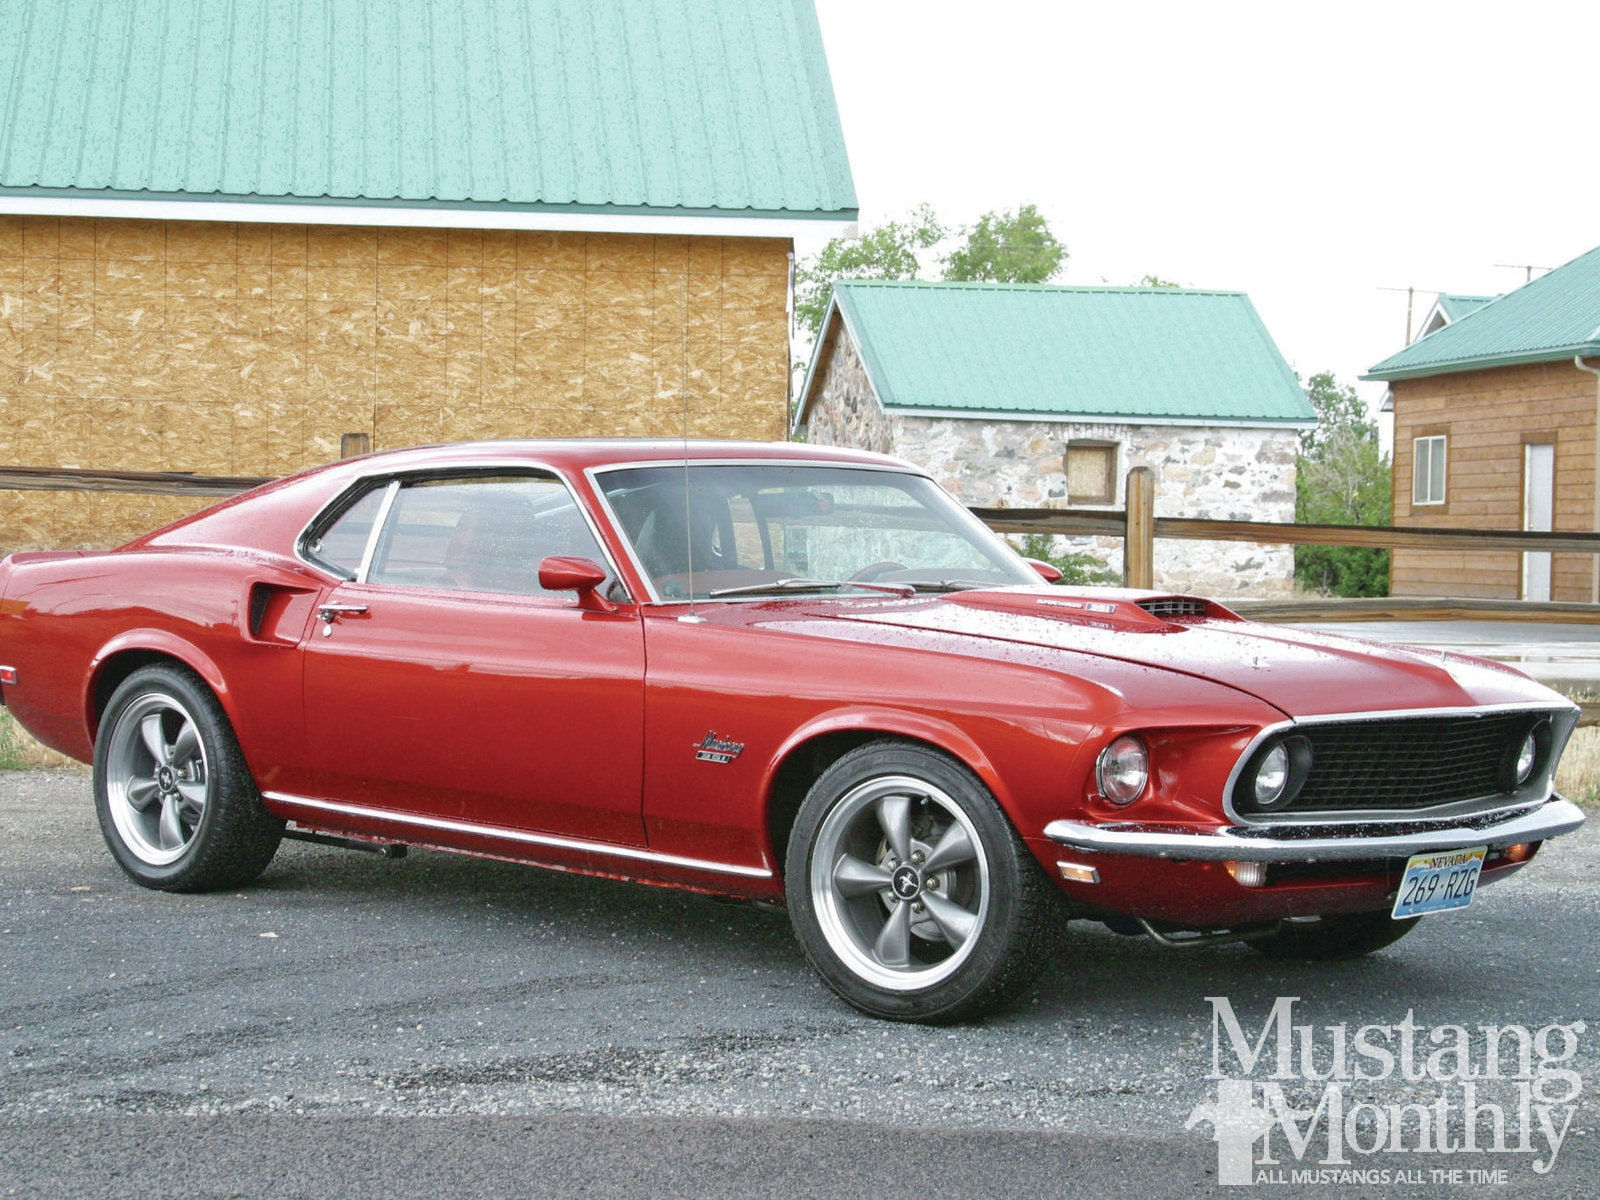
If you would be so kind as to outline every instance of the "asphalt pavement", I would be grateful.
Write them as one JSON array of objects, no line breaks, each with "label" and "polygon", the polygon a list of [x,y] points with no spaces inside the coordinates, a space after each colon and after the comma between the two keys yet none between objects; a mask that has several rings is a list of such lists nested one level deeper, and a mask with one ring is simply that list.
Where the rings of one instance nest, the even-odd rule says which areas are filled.
[{"label": "asphalt pavement", "polygon": [[[839,1003],[811,973],[781,913],[691,895],[422,851],[400,861],[288,842],[258,885],[238,892],[180,897],[140,890],[119,873],[99,839],[85,773],[0,773],[0,1196],[40,1197],[861,1196],[1241,1196],[1252,1189],[1221,1186],[1223,1084],[1246,1074],[1212,997],[1222,997],[1252,1044],[1283,997],[1322,1066],[1337,1028],[1391,1038],[1411,1020],[1420,1050],[1448,1049],[1456,1025],[1470,1043],[1417,1079],[1380,1071],[1340,1091],[1355,1150],[1317,1139],[1297,1153],[1280,1125],[1254,1191],[1301,1196],[1600,1196],[1599,828],[1553,842],[1531,868],[1366,961],[1316,965],[1274,963],[1239,945],[1177,952],[1075,923],[1037,984],[1014,1009],[974,1024],[938,1030],[873,1021]],[[1504,1145],[1463,1150],[1461,1117],[1447,1108],[1467,1068],[1487,1077],[1478,1100],[1496,1098],[1481,1026],[1527,1028],[1537,1091],[1525,1120],[1511,1105]],[[1293,1059],[1278,1085],[1285,1102],[1308,1115],[1329,1093]],[[1453,1154],[1416,1142],[1417,1108],[1443,1101],[1438,1130]],[[1266,1111],[1271,1074],[1264,1061],[1250,1071],[1252,1104]],[[1409,1103],[1412,1114],[1387,1145],[1372,1125]],[[1538,1112],[1561,1137],[1554,1154]]]}]

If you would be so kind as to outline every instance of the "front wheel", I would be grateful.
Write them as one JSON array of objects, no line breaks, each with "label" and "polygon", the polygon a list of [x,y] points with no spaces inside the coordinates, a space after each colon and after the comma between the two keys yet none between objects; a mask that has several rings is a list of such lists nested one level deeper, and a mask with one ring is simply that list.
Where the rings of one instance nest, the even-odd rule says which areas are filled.
[{"label": "front wheel", "polygon": [[272,858],[282,836],[285,823],[266,812],[222,707],[202,682],[184,669],[160,664],[135,671],[115,691],[103,715],[96,740],[94,770],[96,808],[103,834],[116,861],[134,880],[147,887],[172,891],[199,891],[245,884],[256,878]]},{"label": "front wheel", "polygon": [[1270,958],[1305,961],[1329,961],[1356,958],[1390,945],[1408,933],[1417,925],[1419,918],[1393,919],[1387,911],[1365,913],[1337,914],[1287,920],[1276,933],[1247,942],[1252,947]]},{"label": "front wheel", "polygon": [[879,741],[845,754],[817,779],[799,810],[787,850],[786,875],[791,920],[806,954],[829,985],[850,1004],[876,1017],[937,1023],[962,1019],[1003,1003],[1029,982],[1043,961],[1043,944],[1052,926],[1045,879],[986,788],[964,768],[929,748]]}]

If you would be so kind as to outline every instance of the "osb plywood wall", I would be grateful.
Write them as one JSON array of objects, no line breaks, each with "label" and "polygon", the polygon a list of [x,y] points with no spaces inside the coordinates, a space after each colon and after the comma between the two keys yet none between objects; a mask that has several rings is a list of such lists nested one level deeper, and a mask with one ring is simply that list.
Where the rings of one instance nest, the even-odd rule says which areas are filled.
[{"label": "osb plywood wall", "polygon": [[[680,434],[687,388],[690,435],[770,439],[785,436],[787,378],[787,240],[41,218],[0,216],[0,465],[166,470],[229,475],[276,475],[338,457],[341,433],[368,432],[374,449],[482,437]],[[201,506],[183,498],[0,491],[0,549],[114,544]]]}]

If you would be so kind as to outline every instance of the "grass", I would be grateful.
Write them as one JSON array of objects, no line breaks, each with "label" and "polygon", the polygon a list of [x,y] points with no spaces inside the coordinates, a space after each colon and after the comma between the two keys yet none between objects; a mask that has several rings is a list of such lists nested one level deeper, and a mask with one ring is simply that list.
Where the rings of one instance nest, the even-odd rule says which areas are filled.
[{"label": "grass", "polygon": [[1556,778],[1556,787],[1560,793],[1587,807],[1600,807],[1600,726],[1588,726],[1575,731],[1563,756]]},{"label": "grass", "polygon": [[8,711],[0,708],[0,770],[11,770],[42,767],[79,766],[75,761],[45,747],[39,743],[19,727]]}]

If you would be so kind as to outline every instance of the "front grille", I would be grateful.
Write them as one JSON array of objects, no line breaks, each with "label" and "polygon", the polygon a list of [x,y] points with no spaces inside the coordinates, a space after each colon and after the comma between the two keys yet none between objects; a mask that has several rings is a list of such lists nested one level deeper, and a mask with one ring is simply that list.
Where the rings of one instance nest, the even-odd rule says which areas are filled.
[{"label": "front grille", "polygon": [[[1508,752],[1545,715],[1516,712],[1406,718],[1302,725],[1294,731],[1312,744],[1311,766],[1303,786],[1290,804],[1272,815],[1373,810],[1415,811],[1491,797],[1512,798],[1502,785],[1502,765]],[[1251,810],[1245,798],[1252,781],[1248,770],[1241,775],[1236,805],[1242,813]]]},{"label": "front grille", "polygon": [[1207,611],[1207,601],[1192,597],[1162,597],[1137,601],[1138,606],[1154,616],[1164,619],[1184,617],[1203,617]]}]

